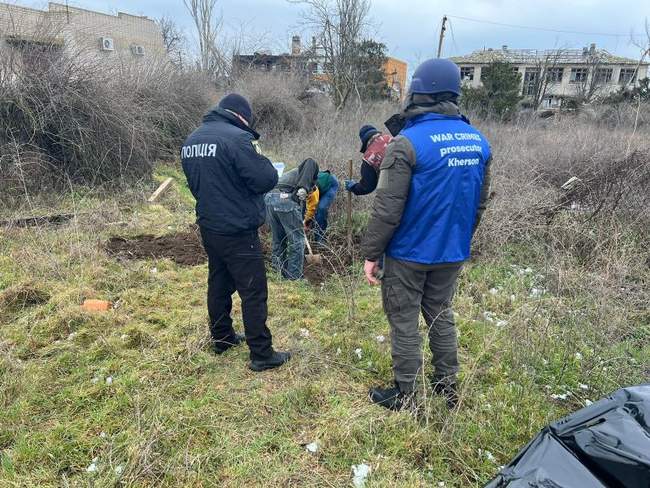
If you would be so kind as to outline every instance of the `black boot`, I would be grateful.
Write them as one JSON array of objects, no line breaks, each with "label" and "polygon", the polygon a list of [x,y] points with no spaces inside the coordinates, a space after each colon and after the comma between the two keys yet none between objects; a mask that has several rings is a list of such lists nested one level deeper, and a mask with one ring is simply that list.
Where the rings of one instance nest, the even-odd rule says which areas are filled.
[{"label": "black boot", "polygon": [[291,357],[291,352],[282,352],[274,351],[272,355],[269,358],[254,360],[253,359],[249,365],[250,369],[256,372],[259,372],[276,368],[288,362]]},{"label": "black boot", "polygon": [[431,379],[431,385],[433,393],[441,396],[445,399],[448,409],[451,410],[455,409],[458,405],[459,401],[457,385],[455,381],[450,381],[433,377]]},{"label": "black boot", "polygon": [[213,341],[213,349],[215,353],[219,355],[222,354],[232,347],[236,346],[244,342],[245,342],[245,335],[235,333],[234,338],[215,341]]},{"label": "black boot", "polygon": [[397,411],[410,408],[414,406],[414,393],[412,392],[406,393],[401,391],[397,383],[394,387],[385,389],[379,388],[372,388],[369,392],[369,397],[372,402],[394,411]]}]

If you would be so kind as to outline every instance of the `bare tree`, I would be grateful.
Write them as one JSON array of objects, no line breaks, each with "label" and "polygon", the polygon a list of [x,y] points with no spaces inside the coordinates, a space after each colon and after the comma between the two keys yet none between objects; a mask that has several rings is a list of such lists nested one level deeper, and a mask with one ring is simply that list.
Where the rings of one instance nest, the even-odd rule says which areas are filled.
[{"label": "bare tree", "polygon": [[546,96],[553,87],[559,85],[562,81],[563,77],[567,75],[564,68],[560,66],[561,58],[566,55],[565,51],[559,49],[555,49],[550,51],[546,51],[543,56],[537,58],[533,73],[533,79],[528,81],[529,85],[525,85],[527,80],[524,77],[525,88],[527,92],[525,93],[532,100],[534,109],[539,109],[543,102]]},{"label": "bare tree", "polygon": [[165,16],[157,20],[158,25],[160,27],[166,51],[173,64],[182,69],[187,60],[186,49],[186,39],[185,34],[183,31],[171,17]]},{"label": "bare tree", "polygon": [[575,87],[575,97],[578,105],[583,105],[591,102],[600,95],[606,83],[608,83],[613,75],[612,69],[603,66],[601,55],[596,51],[590,51],[586,56],[586,61],[582,67],[573,69],[584,70],[576,74],[571,74],[572,78],[571,81]]},{"label": "bare tree", "polygon": [[217,0],[183,0],[184,4],[192,18],[197,32],[199,48],[199,66],[203,71],[215,74],[222,63],[222,57],[217,48],[217,39],[222,23],[222,19],[216,10]]},{"label": "bare tree", "polygon": [[329,80],[335,105],[339,109],[345,106],[351,95],[356,95],[360,99],[360,94],[358,88],[358,71],[355,66],[359,46],[364,30],[367,25],[370,5],[369,0],[289,0],[293,3],[306,5],[306,9],[303,15],[305,23],[315,29],[319,34],[324,55],[325,67]]}]

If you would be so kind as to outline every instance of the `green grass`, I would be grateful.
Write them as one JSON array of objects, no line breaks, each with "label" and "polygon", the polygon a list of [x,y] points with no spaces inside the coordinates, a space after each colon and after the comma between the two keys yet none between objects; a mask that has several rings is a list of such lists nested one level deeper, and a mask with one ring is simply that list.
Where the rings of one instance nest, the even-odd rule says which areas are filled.
[{"label": "green grass", "polygon": [[[120,261],[109,258],[99,244],[113,234],[170,233],[193,222],[191,197],[180,183],[157,206],[131,203],[123,211],[106,213],[106,203],[89,200],[83,207],[98,217],[82,219],[62,228],[12,230],[0,236],[0,474],[0,486],[350,486],[352,465],[365,462],[373,468],[367,486],[481,486],[547,423],[623,385],[642,382],[647,376],[650,354],[648,320],[613,300],[607,304],[608,320],[593,295],[581,291],[571,294],[550,291],[531,297],[531,288],[554,290],[552,280],[532,261],[523,263],[521,248],[471,263],[463,271],[455,304],[463,367],[463,405],[458,413],[448,413],[440,400],[427,398],[421,415],[390,413],[367,402],[367,388],[391,381],[389,329],[381,308],[379,291],[358,281],[354,319],[348,319],[348,302],[337,279],[331,279],[322,288],[280,281],[271,274],[269,322],[277,348],[294,350],[295,358],[280,370],[258,374],[248,371],[245,346],[217,358],[209,352],[205,303],[206,266],[182,267],[168,261]],[[86,296],[120,303],[116,310],[95,314],[82,312],[80,304]],[[616,330],[634,330],[615,337],[601,332],[604,322]],[[169,175],[182,182],[178,170],[159,170],[157,181]],[[303,445],[315,441],[320,445],[317,454],[308,453]],[[566,401],[552,399],[551,395],[572,392]],[[233,312],[240,326],[240,306],[237,300]],[[97,473],[86,471],[96,457]]]}]

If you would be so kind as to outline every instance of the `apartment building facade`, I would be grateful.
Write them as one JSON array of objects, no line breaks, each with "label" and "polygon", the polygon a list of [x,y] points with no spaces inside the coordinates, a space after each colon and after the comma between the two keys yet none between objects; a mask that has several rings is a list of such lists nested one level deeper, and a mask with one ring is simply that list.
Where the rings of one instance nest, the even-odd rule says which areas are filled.
[{"label": "apartment building facade", "polygon": [[161,30],[155,21],[146,17],[133,15],[121,12],[112,15],[51,2],[46,10],[42,10],[24,7],[14,4],[0,3],[0,49],[14,48],[29,45],[55,45],[71,55],[123,63],[136,63],[160,57],[166,53]]},{"label": "apartment building facade", "polygon": [[584,97],[590,99],[606,96],[624,87],[633,87],[642,79],[648,77],[648,63],[641,63],[637,60],[614,55],[603,49],[598,49],[594,43],[582,49],[530,50],[522,49],[509,49],[506,45],[499,49],[487,49],[476,51],[469,55],[450,58],[460,66],[463,83],[473,87],[480,87],[488,66],[495,62],[508,62],[513,70],[521,75],[521,93],[524,98],[535,102],[540,108],[553,109],[559,108],[565,100],[578,97]]}]

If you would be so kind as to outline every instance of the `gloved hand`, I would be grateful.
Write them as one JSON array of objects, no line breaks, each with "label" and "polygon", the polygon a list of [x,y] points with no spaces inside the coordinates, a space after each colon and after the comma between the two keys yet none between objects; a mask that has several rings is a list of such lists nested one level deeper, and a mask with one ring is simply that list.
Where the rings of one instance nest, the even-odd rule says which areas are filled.
[{"label": "gloved hand", "polygon": [[352,187],[353,187],[358,183],[354,180],[345,180],[345,187],[346,191],[351,191]]},{"label": "gloved hand", "polygon": [[307,196],[307,190],[303,188],[299,188],[296,193],[296,195],[299,200],[304,202],[306,200]]}]

